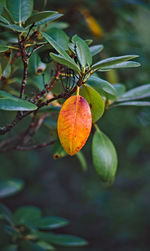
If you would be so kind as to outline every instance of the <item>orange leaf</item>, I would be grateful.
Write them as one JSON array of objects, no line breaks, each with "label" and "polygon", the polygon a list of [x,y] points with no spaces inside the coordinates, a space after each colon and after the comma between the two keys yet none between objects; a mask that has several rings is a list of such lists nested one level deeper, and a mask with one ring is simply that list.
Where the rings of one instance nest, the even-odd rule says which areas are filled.
[{"label": "orange leaf", "polygon": [[77,153],[83,147],[86,142],[91,130],[92,124],[92,118],[90,108],[87,102],[82,96],[76,95],[72,96],[65,101],[60,111],[58,118],[57,125],[58,135],[61,143],[67,153],[72,156],[73,155]]}]

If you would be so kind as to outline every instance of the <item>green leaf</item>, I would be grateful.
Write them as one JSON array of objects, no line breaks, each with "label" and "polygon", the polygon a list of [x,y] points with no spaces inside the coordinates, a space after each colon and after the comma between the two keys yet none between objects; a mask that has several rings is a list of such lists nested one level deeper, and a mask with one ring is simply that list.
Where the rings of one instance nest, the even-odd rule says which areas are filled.
[{"label": "green leaf", "polygon": [[119,97],[125,93],[126,89],[125,85],[118,83],[117,84],[113,84],[113,86],[116,92],[117,96],[118,97]]},{"label": "green leaf", "polygon": [[92,115],[92,122],[94,123],[98,120],[99,120],[102,115],[103,115],[104,111],[104,103],[102,98],[98,92],[93,88],[89,85],[85,84],[80,88],[80,95],[84,97],[88,103],[90,107]]},{"label": "green leaf", "polygon": [[89,48],[92,55],[93,56],[97,55],[99,53],[103,50],[104,46],[102,45],[96,45],[92,46]]},{"label": "green leaf", "polygon": [[4,79],[10,78],[9,77],[11,73],[11,67],[10,63],[8,63],[3,71],[1,76],[1,80]]},{"label": "green leaf", "polygon": [[127,106],[150,106],[150,102],[144,101],[128,101],[130,102],[116,103],[114,105],[112,104],[113,105],[109,107]]},{"label": "green leaf", "polygon": [[9,21],[7,19],[0,15],[0,21],[6,24],[9,24]]},{"label": "green leaf", "polygon": [[26,31],[25,28],[18,26],[20,25],[10,24],[6,24],[0,23],[0,27],[1,26],[14,31],[17,32],[25,32]]},{"label": "green leaf", "polygon": [[132,89],[126,92],[122,95],[119,97],[118,101],[123,101],[132,100],[145,98],[150,97],[150,84],[147,84],[140,86]]},{"label": "green leaf", "polygon": [[92,56],[90,52],[89,48],[86,42],[78,36],[76,35],[74,36],[73,36],[72,40],[75,45],[76,45],[76,50],[75,48],[77,55],[77,57],[82,67],[85,68],[87,66],[91,65],[92,63]]},{"label": "green leaf", "polygon": [[36,110],[37,108],[37,106],[32,103],[29,102],[13,96],[6,92],[2,91],[0,91],[0,110],[13,111],[29,111]]},{"label": "green leaf", "polygon": [[7,19],[9,23],[14,23],[14,20],[11,14],[7,8],[5,7],[3,7],[2,16],[6,19]]},{"label": "green leaf", "polygon": [[6,207],[2,204],[0,202],[0,219],[5,219],[8,223],[12,225],[13,223],[13,217],[11,211]]},{"label": "green leaf", "polygon": [[[66,52],[56,41],[47,34],[43,32],[40,34],[42,34],[44,38],[48,41],[53,48],[55,48],[55,49],[59,54],[60,52],[60,54],[66,61],[70,62],[70,65],[75,66],[73,67],[77,70],[75,71],[80,71],[80,69],[76,63],[74,61]],[[54,53],[53,56],[55,55]]]},{"label": "green leaf", "polygon": [[76,156],[78,159],[83,170],[84,171],[88,170],[87,169],[87,162],[85,157],[83,153],[81,152],[83,151],[79,151],[76,155]]},{"label": "green leaf", "polygon": [[113,57],[102,60],[98,62],[91,67],[91,70],[95,71],[100,69],[106,67],[121,63],[125,61],[127,61],[134,58],[138,57],[138,55],[124,55],[126,56]]},{"label": "green leaf", "polygon": [[17,251],[17,247],[18,249],[17,245],[13,244],[8,246],[4,248],[3,247],[3,251]]},{"label": "green leaf", "polygon": [[54,246],[53,246],[50,244],[46,242],[42,241],[38,241],[37,243],[39,247],[40,246],[42,248],[44,248],[46,250],[55,250]]},{"label": "green leaf", "polygon": [[118,162],[117,158],[117,154],[114,146],[109,138],[103,133],[99,130],[97,130],[94,135],[92,143],[92,152],[93,164],[97,173],[103,182],[112,183],[114,179],[117,168],[117,164]]},{"label": "green leaf", "polygon": [[23,187],[24,186],[24,182],[22,180],[18,179],[12,179],[8,180],[2,181],[0,183],[0,198],[4,198],[15,194],[20,191]]},{"label": "green leaf", "polygon": [[45,251],[47,250],[43,248],[35,243],[34,243],[30,241],[25,240],[27,241],[22,241],[21,244],[21,251]]},{"label": "green leaf", "polygon": [[51,29],[47,30],[48,35],[50,35],[57,43],[61,45],[62,48],[64,48],[64,50],[68,50],[69,37],[67,35],[64,31],[58,28],[49,28]]},{"label": "green leaf", "polygon": [[92,39],[87,39],[84,41],[88,44],[86,45],[91,45],[93,41]]},{"label": "green leaf", "polygon": [[6,45],[1,44],[0,47],[0,52],[3,52],[8,50],[10,48]]},{"label": "green leaf", "polygon": [[60,14],[56,11],[42,11],[44,12],[39,12],[35,14],[34,14],[27,19],[25,23],[25,26],[28,26],[34,23],[34,26],[37,26],[45,24],[45,23],[53,21],[57,19],[62,16],[64,15],[62,14]]},{"label": "green leaf", "polygon": [[87,81],[87,83],[91,86],[97,91],[101,94],[100,95],[104,96],[110,99],[115,99],[117,95],[116,91],[113,86],[114,85],[112,85],[107,81],[100,78],[96,76],[91,76]]},{"label": "green leaf", "polygon": [[25,207],[21,207],[16,210],[14,214],[14,218],[17,222],[22,224],[28,222],[26,223],[30,223],[32,224],[36,223],[36,221],[40,219],[41,215],[41,212],[39,208],[32,206],[23,206]]},{"label": "green leaf", "polygon": [[33,0],[7,0],[6,5],[7,3],[7,7],[13,17],[14,21],[20,24],[25,22],[30,16],[32,14],[33,6]]},{"label": "green leaf", "polygon": [[101,71],[108,71],[114,69],[119,69],[126,68],[137,67],[141,66],[141,64],[137,62],[131,61],[126,61],[128,62],[124,62],[112,65],[113,66],[104,67],[98,70]]},{"label": "green leaf", "polygon": [[66,226],[69,223],[68,220],[65,219],[60,217],[48,216],[49,217],[44,217],[41,219],[40,219],[36,222],[36,226],[40,228],[41,229],[54,229]]},{"label": "green leaf", "polygon": [[68,60],[65,58],[63,56],[52,53],[50,53],[51,58],[57,62],[61,64],[66,66],[71,69],[78,72],[79,70],[79,68],[77,64],[70,62],[70,60]]},{"label": "green leaf", "polygon": [[83,239],[82,238],[70,235],[57,234],[47,233],[46,232],[44,233],[40,232],[36,234],[38,238],[45,240],[43,241],[49,242],[53,244],[69,247],[83,246],[87,244],[87,243],[88,242]]},{"label": "green leaf", "polygon": [[59,140],[60,139],[56,140],[55,144],[53,146],[52,150],[52,154],[54,159],[59,159],[66,156],[67,154],[61,144]]}]

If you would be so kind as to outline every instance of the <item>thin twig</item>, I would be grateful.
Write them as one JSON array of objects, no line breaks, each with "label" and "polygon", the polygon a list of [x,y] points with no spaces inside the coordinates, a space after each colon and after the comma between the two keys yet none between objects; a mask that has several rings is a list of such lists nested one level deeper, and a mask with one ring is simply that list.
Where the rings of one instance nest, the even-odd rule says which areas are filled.
[{"label": "thin twig", "polygon": [[44,142],[40,144],[33,145],[29,146],[16,146],[15,150],[16,149],[17,150],[24,151],[37,149],[44,148],[55,143],[55,140],[47,142]]}]

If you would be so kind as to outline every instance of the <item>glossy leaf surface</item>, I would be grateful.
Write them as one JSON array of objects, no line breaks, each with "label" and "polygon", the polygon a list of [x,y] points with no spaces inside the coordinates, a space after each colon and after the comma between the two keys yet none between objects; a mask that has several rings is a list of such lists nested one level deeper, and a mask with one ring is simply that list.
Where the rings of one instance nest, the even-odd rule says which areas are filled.
[{"label": "glossy leaf surface", "polygon": [[80,95],[84,97],[88,103],[90,107],[92,115],[92,122],[94,123],[103,115],[104,111],[104,103],[102,98],[98,92],[93,88],[90,86],[86,84],[84,84],[80,89]]},{"label": "glossy leaf surface", "polygon": [[92,70],[94,70],[94,71],[99,69],[102,68],[115,65],[116,64],[123,63],[121,62],[127,61],[134,58],[139,57],[136,55],[124,55],[126,56],[113,57],[102,60],[98,62],[92,66]]},{"label": "glossy leaf surface", "polygon": [[76,35],[74,36],[73,36],[72,40],[75,44],[76,46],[76,50],[75,48],[77,55],[78,59],[82,67],[85,68],[86,65],[91,65],[92,63],[92,56],[88,46],[86,42],[78,36]]},{"label": "glossy leaf surface", "polygon": [[23,187],[24,183],[22,180],[18,179],[12,179],[8,180],[2,181],[0,183],[0,198],[8,197],[9,196],[15,194],[20,191]]},{"label": "glossy leaf surface", "polygon": [[118,101],[125,101],[138,99],[147,98],[145,97],[150,97],[150,84],[146,84],[141,86],[140,86],[132,89],[126,92],[122,95],[119,97]]},{"label": "glossy leaf surface", "polygon": [[67,153],[72,156],[73,155],[77,153],[84,145],[90,133],[92,124],[92,118],[90,108],[86,100],[82,97],[78,95],[76,95],[67,99],[64,103],[60,111],[57,124],[58,135],[61,143]]},{"label": "glossy leaf surface", "polygon": [[44,12],[39,12],[34,14],[27,19],[25,23],[25,27],[26,26],[30,25],[34,23],[34,26],[38,26],[54,20],[60,17],[61,15],[62,17],[62,14],[58,14],[58,12],[56,11],[42,11]]},{"label": "glossy leaf surface", "polygon": [[14,19],[17,23],[21,23],[26,21],[29,16],[31,15],[33,7],[33,0],[7,0],[6,3],[7,3],[7,7]]},{"label": "glossy leaf surface", "polygon": [[117,154],[114,146],[110,139],[103,133],[99,130],[95,132],[92,143],[92,153],[93,163],[96,171],[99,176],[102,180],[104,182],[111,183],[114,179],[117,168],[117,164],[118,162],[117,158]]}]

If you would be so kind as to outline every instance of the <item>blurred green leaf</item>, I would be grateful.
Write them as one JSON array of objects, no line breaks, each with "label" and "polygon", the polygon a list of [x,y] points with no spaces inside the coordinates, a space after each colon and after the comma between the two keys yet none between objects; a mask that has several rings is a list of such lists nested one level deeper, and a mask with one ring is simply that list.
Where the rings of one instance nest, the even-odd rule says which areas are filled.
[{"label": "blurred green leaf", "polygon": [[46,250],[55,250],[55,248],[50,244],[46,242],[42,241],[38,241],[37,243],[39,247],[40,246],[42,248],[44,248]]},{"label": "blurred green leaf", "polygon": [[98,129],[97,130],[94,135],[92,143],[92,152],[93,164],[96,171],[99,176],[103,182],[110,183],[112,183],[114,179],[116,173],[118,161],[117,158],[117,154],[114,146],[110,139],[103,133]]},{"label": "blurred green leaf", "polygon": [[[42,33],[43,37],[49,42],[52,47],[53,45],[53,49],[54,47],[56,51],[60,53],[63,58],[64,59],[69,62],[71,62],[69,63],[73,66],[71,67],[75,66],[73,67],[77,70],[75,71],[80,71],[79,67],[78,66],[74,61],[66,52],[56,41],[47,34],[43,32]],[[61,61],[63,59],[58,55],[53,54],[53,57],[54,55],[56,59],[56,57],[58,58],[59,56]]]},{"label": "blurred green leaf", "polygon": [[72,38],[73,43],[76,45],[75,48],[77,55],[79,61],[82,67],[85,68],[86,66],[90,66],[92,63],[92,56],[90,52],[89,48],[86,42],[78,36],[76,35],[75,34]]},{"label": "blurred green leaf", "polygon": [[52,216],[47,216],[49,217],[44,217],[40,219],[36,222],[36,226],[40,228],[41,229],[54,229],[62,227],[68,225],[69,221],[68,223],[68,220],[65,219],[60,217]]},{"label": "blurred green leaf", "polygon": [[2,204],[0,202],[0,219],[5,219],[9,224],[13,224],[13,217],[11,211],[6,207]]},{"label": "blurred green leaf", "polygon": [[92,55],[93,56],[97,55],[99,53],[103,50],[104,46],[102,45],[96,45],[92,46],[89,48]]},{"label": "blurred green leaf", "polygon": [[3,52],[8,50],[9,49],[7,45],[5,45],[1,44],[0,47],[0,52]]},{"label": "blurred green leaf", "polygon": [[42,239],[53,244],[69,247],[84,246],[87,244],[87,241],[79,237],[73,236],[71,235],[55,234],[43,232],[40,232],[36,234],[38,238]]},{"label": "blurred green leaf", "polygon": [[25,100],[23,100],[14,96],[13,96],[10,94],[4,91],[0,90],[0,110],[15,111],[29,111],[36,110],[37,108],[37,106],[32,103],[29,102]]},{"label": "blurred green leaf", "polygon": [[1,80],[3,76],[4,79],[10,78],[9,77],[11,73],[11,66],[9,62],[8,63],[2,73]]},{"label": "blurred green leaf", "polygon": [[32,12],[33,6],[33,0],[8,0],[6,1],[7,7],[8,9],[16,22],[20,24],[23,22],[25,22],[30,16]]},{"label": "blurred green leaf", "polygon": [[39,12],[34,14],[27,19],[25,23],[25,26],[28,26],[34,23],[34,26],[38,26],[44,24],[48,22],[53,21],[62,16],[62,14],[58,14],[58,12],[56,11],[41,11],[43,12]]},{"label": "blurred green leaf", "polygon": [[111,99],[111,98],[115,99],[117,95],[116,91],[113,86],[114,85],[112,85],[107,81],[100,78],[96,76],[91,76],[87,81],[87,83],[97,91],[101,94],[100,95],[108,97]]},{"label": "blurred green leaf", "polygon": [[122,95],[119,97],[118,101],[125,101],[129,100],[142,99],[148,97],[150,97],[150,84],[146,84],[141,86],[140,86],[132,89],[126,92]]},{"label": "blurred green leaf", "polygon": [[7,8],[5,7],[7,6],[3,6],[2,16],[6,19],[7,19],[9,23],[14,23],[14,20],[11,14]]},{"label": "blurred green leaf", "polygon": [[80,163],[83,170],[84,171],[88,170],[87,169],[87,162],[85,157],[83,153],[81,152],[83,151],[79,151],[76,155],[76,156],[78,159]]},{"label": "blurred green leaf", "polygon": [[131,61],[126,61],[128,62],[124,62],[112,65],[113,66],[104,67],[98,70],[101,71],[108,71],[114,69],[119,69],[126,68],[137,67],[141,66],[141,64],[137,62]]},{"label": "blurred green leaf", "polygon": [[113,105],[112,106],[112,107],[125,106],[150,106],[150,102],[144,101],[127,101],[129,102],[124,102],[116,103]]},{"label": "blurred green leaf", "polygon": [[14,214],[14,219],[19,223],[31,223],[31,224],[35,222],[36,224],[36,221],[40,219],[41,215],[41,212],[39,208],[32,206],[23,206],[25,207],[21,207],[16,210]]},{"label": "blurred green leaf", "polygon": [[99,120],[102,115],[103,115],[104,111],[104,102],[102,98],[98,92],[93,88],[89,85],[88,84],[84,84],[80,89],[80,95],[84,97],[88,103],[90,107],[92,115],[92,122],[94,123],[98,120]]},{"label": "blurred green leaf", "polygon": [[118,83],[117,84],[113,84],[113,86],[116,92],[117,97],[119,97],[124,94],[126,90],[126,86],[122,84]]},{"label": "blurred green leaf", "polygon": [[18,179],[8,179],[10,180],[1,181],[0,184],[0,198],[2,198],[10,196],[17,193],[18,192],[23,188],[24,184],[24,182],[22,180]]},{"label": "blurred green leaf", "polygon": [[22,241],[21,244],[21,251],[44,251],[47,249],[40,247],[42,246],[37,245],[37,244],[30,241]]},{"label": "blurred green leaf", "polygon": [[64,31],[58,28],[51,28],[46,31],[48,35],[50,35],[57,43],[61,45],[62,48],[64,48],[64,50],[68,50],[69,37],[67,35]]},{"label": "blurred green leaf", "polygon": [[8,246],[4,248],[3,247],[3,251],[17,251],[18,248],[17,245],[13,244]]},{"label": "blurred green leaf", "polygon": [[0,23],[0,27],[1,26],[14,31],[17,32],[24,32],[27,30],[25,28],[18,26],[20,25],[10,24],[6,24]]},{"label": "blurred green leaf", "polygon": [[7,19],[0,15],[0,21],[6,24],[9,24],[9,21]]},{"label": "blurred green leaf", "polygon": [[98,70],[102,68],[111,66],[121,63],[125,61],[127,61],[134,58],[138,57],[138,55],[124,55],[126,56],[113,57],[102,60],[98,62],[91,67],[92,70],[94,71]]}]

